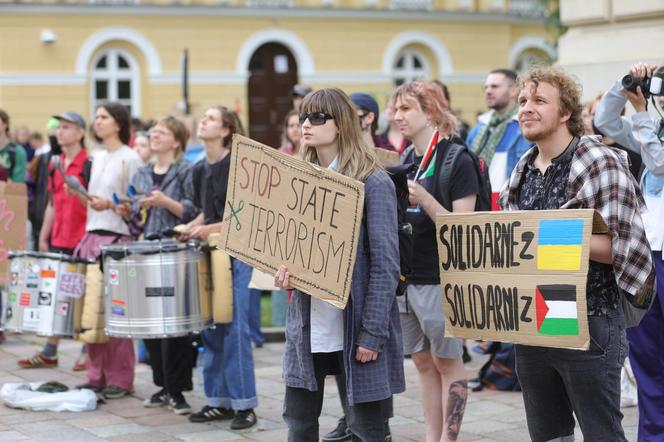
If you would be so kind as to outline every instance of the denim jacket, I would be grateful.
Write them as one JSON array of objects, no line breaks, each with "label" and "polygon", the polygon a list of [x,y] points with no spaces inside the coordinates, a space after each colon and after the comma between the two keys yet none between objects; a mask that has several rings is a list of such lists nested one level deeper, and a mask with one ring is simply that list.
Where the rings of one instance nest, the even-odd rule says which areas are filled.
[{"label": "denim jacket", "polygon": [[[178,218],[165,208],[154,207],[149,210],[147,219],[143,225],[140,221],[141,217],[141,206],[136,202],[132,204],[132,224],[145,235],[165,232],[180,224],[188,222],[196,216],[199,210],[194,206],[193,199],[194,191],[190,164],[182,159],[170,166],[159,190],[167,196],[181,203],[183,207],[182,217]],[[138,170],[131,183],[138,191],[148,193],[154,190],[153,175],[154,165],[148,165]]]},{"label": "denim jacket", "polygon": [[[363,222],[366,227],[361,229],[353,275],[349,302],[344,310],[344,343],[343,354],[348,400],[349,405],[386,399],[405,390],[401,329],[396,297],[396,289],[400,273],[397,225],[396,198],[393,182],[384,171],[376,170],[365,181],[365,218]],[[315,391],[317,387],[314,372],[310,341],[310,296],[295,290],[288,311],[286,326],[286,342],[283,377],[287,386]],[[363,364],[355,359],[357,345],[379,352],[377,360]]]}]

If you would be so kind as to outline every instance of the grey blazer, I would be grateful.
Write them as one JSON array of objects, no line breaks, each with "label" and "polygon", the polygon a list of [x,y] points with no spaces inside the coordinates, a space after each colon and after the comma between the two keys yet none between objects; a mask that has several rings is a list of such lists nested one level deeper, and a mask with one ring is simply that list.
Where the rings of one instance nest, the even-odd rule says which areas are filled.
[{"label": "grey blazer", "polygon": [[[400,272],[397,224],[397,206],[394,186],[388,175],[383,170],[375,170],[365,181],[365,213],[358,246],[351,287],[350,300],[344,311],[344,344],[343,353],[349,405],[386,399],[405,390],[401,329],[396,297],[396,289]],[[296,290],[289,306],[286,323],[286,342],[283,377],[287,386],[315,391],[317,387],[314,372],[310,341],[310,296]],[[355,359],[357,345],[379,352],[378,360],[363,364]]]},{"label": "grey blazer", "polygon": [[[191,170],[191,165],[182,159],[170,166],[159,190],[167,196],[183,204],[182,218],[178,218],[165,208],[152,207],[149,211],[145,224],[141,224],[140,206],[137,202],[132,205],[132,227],[137,227],[139,233],[146,235],[163,232],[170,229],[179,224],[188,222],[198,214],[199,209],[194,206],[193,199],[194,193]],[[154,165],[147,165],[139,170],[134,176],[131,183],[138,191],[151,192],[154,188],[152,173]]]}]

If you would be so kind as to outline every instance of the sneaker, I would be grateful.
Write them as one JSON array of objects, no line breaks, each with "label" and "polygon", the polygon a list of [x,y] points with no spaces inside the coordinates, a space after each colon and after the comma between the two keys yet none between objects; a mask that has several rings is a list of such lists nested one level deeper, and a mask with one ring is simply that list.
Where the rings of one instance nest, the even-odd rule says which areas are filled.
[{"label": "sneaker", "polygon": [[187,402],[182,393],[175,393],[170,395],[169,400],[169,407],[174,413],[178,415],[182,415],[191,413],[191,406]]},{"label": "sneaker", "polygon": [[86,366],[87,356],[85,353],[81,353],[77,359],[72,369],[74,371],[84,371],[86,370]]},{"label": "sneaker", "polygon": [[201,411],[194,413],[189,416],[189,421],[196,423],[202,423],[217,420],[222,420],[233,419],[235,415],[233,411],[222,407],[213,407],[205,405]]},{"label": "sneaker", "polygon": [[117,399],[128,395],[132,392],[115,385],[109,385],[101,391],[102,395],[107,399]]},{"label": "sneaker", "polygon": [[91,390],[96,393],[102,392],[100,391],[103,390],[99,387],[87,383],[85,384],[81,384],[76,386],[75,389],[87,389]]},{"label": "sneaker", "polygon": [[30,358],[21,359],[17,361],[17,365],[21,368],[58,368],[58,360],[57,356],[53,357],[48,357],[39,353],[34,356]]},{"label": "sneaker", "polygon": [[247,410],[241,410],[237,411],[234,418],[229,427],[233,430],[238,430],[245,429],[249,428],[253,426],[257,423],[257,418],[252,408]]},{"label": "sneaker", "polygon": [[167,405],[169,402],[169,397],[163,388],[150,397],[151,398],[146,398],[143,402],[144,407],[149,408],[155,408]]},{"label": "sneaker", "polygon": [[348,441],[352,440],[353,435],[347,425],[345,417],[340,418],[337,427],[332,431],[326,434],[321,438],[321,442],[329,442]]}]

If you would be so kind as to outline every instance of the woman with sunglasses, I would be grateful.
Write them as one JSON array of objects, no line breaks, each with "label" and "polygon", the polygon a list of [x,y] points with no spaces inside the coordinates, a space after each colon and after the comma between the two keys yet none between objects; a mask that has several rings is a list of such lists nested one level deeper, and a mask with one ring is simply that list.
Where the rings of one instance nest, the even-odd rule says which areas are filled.
[{"label": "woman with sunglasses", "polygon": [[[420,378],[422,402],[425,413],[426,441],[456,440],[464,413],[467,396],[467,379],[462,360],[463,349],[462,340],[444,337],[444,312],[441,300],[439,264],[436,243],[435,217],[437,213],[474,212],[479,186],[479,177],[469,154],[463,153],[455,163],[447,189],[437,183],[442,173],[443,154],[454,144],[465,144],[456,135],[457,120],[449,111],[441,88],[431,81],[416,81],[398,87],[392,99],[394,119],[405,138],[412,140],[412,145],[403,154],[404,163],[419,164],[422,172],[432,170],[432,173],[415,173],[409,177],[409,199],[413,206],[408,209],[406,219],[413,227],[413,248],[418,251],[413,255],[406,296],[398,297],[402,329],[404,354],[411,354]],[[435,147],[431,167],[421,164],[426,151]],[[448,192],[449,202],[443,197],[443,192]]]},{"label": "woman with sunglasses", "polygon": [[[95,114],[94,131],[95,137],[105,149],[94,153],[88,190],[90,200],[81,199],[88,205],[86,228],[86,233],[74,252],[75,256],[87,259],[99,259],[101,252],[101,246],[119,242],[129,242],[131,238],[128,226],[122,217],[116,213],[112,194],[125,194],[130,181],[138,170],[143,166],[143,162],[135,151],[127,146],[130,138],[130,116],[126,106],[116,102],[107,102],[98,107]],[[88,356],[87,369],[87,383],[79,387],[100,391],[108,399],[119,398],[131,393],[133,386],[135,358],[132,339],[110,337],[107,343],[86,344]]]},{"label": "woman with sunglasses", "polygon": [[[284,363],[284,378],[286,385],[284,417],[289,429],[288,441],[319,441],[319,419],[322,406],[325,375],[343,375],[348,403],[348,424],[355,437],[363,441],[385,441],[385,431],[383,410],[392,395],[405,390],[400,327],[395,293],[399,276],[399,256],[397,232],[397,204],[393,182],[379,165],[373,148],[363,140],[355,106],[340,89],[320,89],[306,96],[302,104],[300,118],[303,134],[303,155],[305,160],[363,182],[365,187],[364,215],[353,273],[350,301],[342,310],[296,289],[288,309]],[[275,275],[275,286],[290,290],[288,268],[282,265]]]},{"label": "woman with sunglasses", "polygon": [[[132,204],[127,203],[119,205],[115,211],[130,220],[136,234],[142,234],[145,239],[156,239],[168,236],[175,226],[189,221],[195,217],[198,211],[193,203],[194,193],[191,177],[191,165],[182,159],[189,136],[189,132],[185,125],[172,115],[158,120],[149,133],[150,142],[149,147],[155,159],[154,163],[141,168],[132,180],[132,184],[137,191],[145,194]],[[162,388],[144,401],[144,407],[158,407],[167,405],[177,414],[187,414],[192,410],[181,392],[192,390],[192,370],[193,362],[191,336],[160,339],[145,339],[144,343],[149,353],[149,360],[153,373],[153,383]]]}]

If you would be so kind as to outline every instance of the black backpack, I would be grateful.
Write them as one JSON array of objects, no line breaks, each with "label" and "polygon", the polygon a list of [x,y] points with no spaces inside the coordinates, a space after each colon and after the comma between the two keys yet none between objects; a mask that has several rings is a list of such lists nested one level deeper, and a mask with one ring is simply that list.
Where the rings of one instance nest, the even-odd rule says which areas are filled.
[{"label": "black backpack", "polygon": [[417,167],[413,164],[404,164],[399,166],[387,167],[386,169],[393,182],[395,189],[397,201],[397,211],[398,233],[400,260],[400,274],[399,283],[397,287],[396,295],[400,296],[405,293],[407,286],[407,275],[410,274],[411,268],[410,264],[413,256],[413,230],[412,226],[406,219],[406,212],[409,205],[409,193],[407,181],[408,174],[413,172]]},{"label": "black backpack", "polygon": [[[492,192],[489,174],[487,165],[483,158],[477,156],[474,152],[467,148],[463,140],[457,137],[453,137],[447,144],[446,148],[440,144],[435,153],[436,157],[437,179],[434,184],[434,193],[440,194],[442,198],[441,205],[449,211],[452,211],[452,203],[449,191],[450,187],[450,182],[458,160],[464,152],[467,152],[471,158],[479,180],[479,191],[475,206],[475,211],[492,211]],[[405,163],[413,162],[414,152],[412,145],[404,153]]]}]

